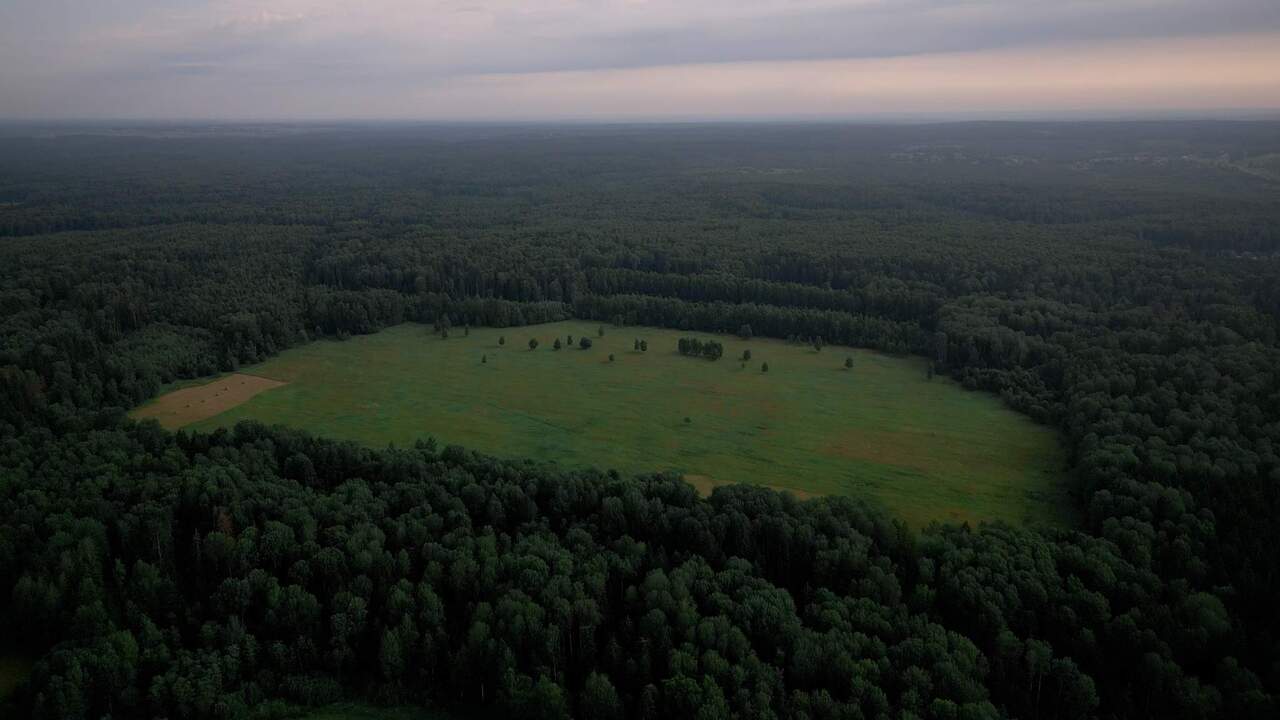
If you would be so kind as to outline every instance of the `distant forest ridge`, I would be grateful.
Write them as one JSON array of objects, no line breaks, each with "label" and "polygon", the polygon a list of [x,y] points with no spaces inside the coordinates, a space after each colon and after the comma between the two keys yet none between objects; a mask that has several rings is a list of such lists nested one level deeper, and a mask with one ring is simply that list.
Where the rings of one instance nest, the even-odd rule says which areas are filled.
[{"label": "distant forest ridge", "polygon": [[[624,187],[653,201],[672,202],[704,214],[733,209],[733,215],[745,219],[811,219],[816,214],[857,213],[928,222],[990,220],[1087,227],[1090,233],[1124,233],[1155,242],[1217,250],[1275,253],[1278,206],[1274,185],[1280,176],[1280,122],[987,122],[904,125],[777,124],[647,125],[433,125],[189,124],[12,126],[0,134],[0,236],[185,222],[329,225],[353,221],[452,228],[448,208],[528,226],[574,210],[572,203],[601,202]],[[577,184],[571,196],[552,196],[547,180],[561,188]]]}]

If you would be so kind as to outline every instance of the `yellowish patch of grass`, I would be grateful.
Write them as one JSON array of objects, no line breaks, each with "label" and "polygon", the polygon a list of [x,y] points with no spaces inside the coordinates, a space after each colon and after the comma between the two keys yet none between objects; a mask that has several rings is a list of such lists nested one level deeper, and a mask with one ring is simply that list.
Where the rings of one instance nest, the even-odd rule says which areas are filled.
[{"label": "yellowish patch of grass", "polygon": [[205,384],[182,388],[163,395],[133,411],[130,415],[137,419],[156,419],[166,429],[177,429],[208,418],[214,417],[246,402],[260,393],[286,385],[282,382],[250,374],[237,373],[221,377]]}]

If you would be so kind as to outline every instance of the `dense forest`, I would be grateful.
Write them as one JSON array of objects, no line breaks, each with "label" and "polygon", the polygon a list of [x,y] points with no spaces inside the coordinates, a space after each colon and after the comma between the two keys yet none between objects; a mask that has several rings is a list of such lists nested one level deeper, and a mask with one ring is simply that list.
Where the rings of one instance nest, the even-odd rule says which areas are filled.
[{"label": "dense forest", "polygon": [[[992,124],[920,126],[0,127],[0,650],[34,659],[32,676],[0,709],[6,718],[273,717],[342,699],[437,706],[519,718],[1276,718],[1280,708],[1280,240],[1280,125],[1264,123]],[[411,319],[440,327],[515,326],[571,318],[864,347],[929,357],[935,369],[1062,432],[1082,521],[1076,529],[935,525],[918,532],[855,498],[796,499],[764,488],[722,487],[705,500],[675,476],[634,477],[489,458],[424,437],[415,447],[371,449],[250,423],[210,434],[172,433],[124,414],[171,381],[235,369],[312,339],[369,333]]]}]

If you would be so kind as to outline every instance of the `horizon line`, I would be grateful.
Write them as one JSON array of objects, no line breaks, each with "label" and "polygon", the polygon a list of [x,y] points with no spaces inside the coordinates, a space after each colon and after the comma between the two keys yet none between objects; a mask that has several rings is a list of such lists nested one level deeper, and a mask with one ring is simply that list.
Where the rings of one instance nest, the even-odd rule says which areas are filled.
[{"label": "horizon line", "polygon": [[1215,108],[1175,110],[1090,110],[1047,112],[1031,110],[1025,111],[894,112],[845,114],[713,115],[569,115],[558,117],[502,117],[483,116],[458,118],[373,116],[364,117],[212,116],[0,116],[0,125],[196,124],[267,125],[484,125],[490,126],[535,125],[745,125],[819,124],[835,125],[858,124],[937,124],[999,122],[1088,122],[1199,121],[1248,122],[1280,121],[1280,108]]}]

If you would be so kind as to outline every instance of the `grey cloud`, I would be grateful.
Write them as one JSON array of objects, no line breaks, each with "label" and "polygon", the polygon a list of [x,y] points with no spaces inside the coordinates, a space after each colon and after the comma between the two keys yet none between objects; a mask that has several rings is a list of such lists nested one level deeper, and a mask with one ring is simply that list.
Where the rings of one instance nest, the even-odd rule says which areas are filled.
[{"label": "grey cloud", "polygon": [[[278,77],[303,78],[323,64],[327,78],[337,75],[425,78],[478,74],[505,74],[635,68],[696,63],[882,58],[937,53],[977,51],[1041,45],[1252,32],[1280,31],[1280,2],[1269,0],[904,0],[890,2],[780,11],[760,17],[741,13],[717,21],[684,22],[677,16],[659,24],[635,30],[579,31],[570,16],[560,16],[560,26],[532,20],[523,14],[497,15],[493,31],[466,48],[424,57],[402,28],[387,27],[384,35],[334,34],[315,45],[290,42],[307,27],[301,16],[273,16],[221,23],[181,39],[179,47],[147,48],[125,54],[118,64],[145,73],[202,63],[235,74],[260,61]],[[476,7],[460,6],[451,12],[476,11]],[[425,49],[440,38],[422,39]]]},{"label": "grey cloud", "polygon": [[[496,15],[493,30],[469,47],[424,58],[402,28],[386,27],[383,34],[334,33],[313,44],[294,44],[291,40],[306,29],[307,19],[300,15],[262,15],[219,22],[201,31],[170,40],[171,46],[123,49],[115,64],[146,73],[198,63],[230,72],[259,61],[291,76],[304,76],[318,63],[331,66],[341,56],[353,76],[384,72],[393,76],[416,77],[618,69],[698,63],[878,58],[1110,40],[1280,31],[1280,1],[1266,0],[902,0],[780,10],[764,16],[730,12],[714,21],[683,21],[678,14],[645,28],[581,31],[569,14],[531,17],[522,11]],[[441,13],[475,12],[479,8],[463,5]],[[441,37],[422,40],[427,49]]]},{"label": "grey cloud", "polygon": [[963,52],[1051,44],[1257,32],[1280,30],[1280,3],[1273,0],[1116,0],[1109,2],[1066,0],[1055,2],[1004,0],[978,1],[910,0],[903,2],[778,14],[760,18],[744,18],[719,23],[550,39],[532,43],[522,55],[480,59],[454,67],[455,72],[504,73],[611,69],[694,63],[881,58],[945,52]]},{"label": "grey cloud", "polygon": [[182,62],[175,62],[167,68],[175,74],[191,76],[210,75],[218,71],[219,67],[216,63]]},{"label": "grey cloud", "polygon": [[[475,76],[628,69],[699,64],[885,58],[1068,45],[1086,52],[1090,45],[1167,38],[1280,32],[1280,0],[885,0],[822,4],[820,0],[794,5],[782,0],[759,0],[738,6],[723,0],[683,7],[669,0],[654,5],[527,3],[414,4],[397,0],[372,0],[358,6],[291,0],[181,0],[181,14],[170,15],[170,2],[140,0],[78,15],[70,12],[75,0],[10,0],[0,10],[0,89],[7,88],[0,114],[23,115],[23,104],[92,114],[110,108],[169,107],[178,96],[192,98],[176,111],[198,115],[202,92],[224,103],[248,103],[250,98],[294,98],[308,106],[360,95],[382,97],[389,108],[416,101],[452,84],[494,80]],[[357,6],[356,23],[344,12]]]}]

